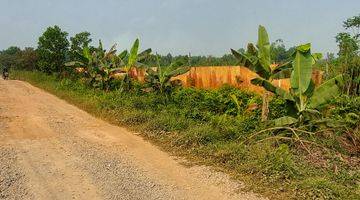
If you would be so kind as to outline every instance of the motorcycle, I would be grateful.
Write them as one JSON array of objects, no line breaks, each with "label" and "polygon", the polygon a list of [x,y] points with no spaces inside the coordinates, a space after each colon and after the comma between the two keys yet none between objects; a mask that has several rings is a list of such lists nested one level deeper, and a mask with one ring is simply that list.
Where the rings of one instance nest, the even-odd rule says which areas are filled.
[{"label": "motorcycle", "polygon": [[9,72],[3,72],[3,79],[5,80],[9,79]]}]

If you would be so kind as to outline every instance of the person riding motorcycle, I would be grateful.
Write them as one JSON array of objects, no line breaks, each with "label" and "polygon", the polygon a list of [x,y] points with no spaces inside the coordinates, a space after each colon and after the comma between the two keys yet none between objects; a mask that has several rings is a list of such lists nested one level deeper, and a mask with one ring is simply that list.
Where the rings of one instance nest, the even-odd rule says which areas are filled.
[{"label": "person riding motorcycle", "polygon": [[4,67],[3,70],[3,74],[2,72],[3,79],[8,79],[9,73],[8,67]]}]

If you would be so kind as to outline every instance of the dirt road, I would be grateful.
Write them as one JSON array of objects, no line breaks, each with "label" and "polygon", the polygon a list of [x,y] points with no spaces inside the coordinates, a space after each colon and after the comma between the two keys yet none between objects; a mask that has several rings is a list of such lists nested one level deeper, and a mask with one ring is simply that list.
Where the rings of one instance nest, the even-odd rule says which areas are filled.
[{"label": "dirt road", "polygon": [[94,117],[56,97],[26,83],[19,81],[8,81],[0,80],[0,199],[62,199],[160,199],[260,199],[255,194],[241,192],[242,184],[231,180],[224,174],[216,172],[204,166],[190,167],[183,166],[177,158],[170,156],[153,145],[126,129],[111,125]]}]

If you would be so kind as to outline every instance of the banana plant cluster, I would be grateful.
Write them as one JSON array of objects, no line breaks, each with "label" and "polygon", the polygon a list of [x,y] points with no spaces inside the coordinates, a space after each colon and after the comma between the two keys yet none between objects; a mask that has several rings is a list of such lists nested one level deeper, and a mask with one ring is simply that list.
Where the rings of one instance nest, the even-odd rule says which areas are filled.
[{"label": "banana plant cluster", "polygon": [[128,89],[131,85],[132,78],[130,74],[132,68],[136,67],[140,67],[145,66],[140,62],[143,60],[151,53],[151,49],[147,49],[139,54],[138,52],[139,46],[139,41],[140,40],[136,39],[131,49],[130,54],[126,49],[119,54],[116,53],[116,45],[113,45],[108,51],[104,50],[102,43],[99,40],[99,47],[90,53],[90,48],[84,48],[82,54],[78,54],[78,60],[66,63],[67,66],[82,67],[84,76],[88,79],[89,84],[93,87],[108,90],[112,87],[112,83],[113,83],[115,79],[120,79],[122,87],[126,87]]},{"label": "banana plant cluster", "polygon": [[93,87],[103,89],[109,89],[111,81],[112,81],[111,72],[114,67],[114,65],[111,61],[116,52],[115,45],[108,51],[106,52],[103,48],[101,41],[99,41],[99,46],[92,51],[91,53],[88,47],[84,47],[82,54],[77,54],[77,60],[66,63],[66,66],[80,67],[83,69],[82,72],[85,78],[87,78],[88,83]]},{"label": "banana plant cluster", "polygon": [[[290,61],[272,68],[273,61],[271,59],[271,50],[270,46],[269,37],[265,27],[259,25],[258,32],[258,39],[256,47],[253,43],[249,43],[247,47],[247,51],[245,53],[241,53],[233,49],[231,49],[232,54],[238,59],[240,65],[245,67],[256,73],[260,77],[268,82],[277,79],[289,78],[291,73],[291,65]],[[262,116],[262,121],[266,121],[269,112],[268,107],[268,95],[269,95],[266,91],[263,95]]]},{"label": "banana plant cluster", "polygon": [[151,48],[145,50],[139,53],[139,39],[136,39],[132,46],[130,53],[126,50],[121,53],[114,62],[117,64],[116,72],[119,73],[121,82],[121,89],[125,91],[126,91],[130,90],[132,86],[133,78],[131,74],[131,70],[136,69],[148,67],[146,65],[142,63],[151,53],[152,52]]},{"label": "banana plant cluster", "polygon": [[321,115],[318,110],[320,106],[326,103],[330,100],[341,94],[341,85],[343,81],[342,74],[328,80],[319,86],[315,88],[315,85],[312,79],[312,73],[314,60],[314,57],[320,57],[320,54],[311,55],[311,44],[305,44],[297,47],[294,53],[291,67],[290,82],[291,86],[289,92],[272,84],[269,80],[259,77],[252,80],[252,83],[259,85],[269,91],[286,100],[289,112],[289,116],[284,116],[275,120],[275,126],[286,126],[296,124],[300,125],[315,119],[320,119]]},{"label": "banana plant cluster", "polygon": [[175,86],[180,86],[182,83],[175,80],[172,80],[172,78],[185,73],[189,71],[191,67],[182,67],[178,65],[182,65],[179,63],[172,63],[168,66],[160,66],[158,56],[157,58],[157,65],[156,69],[150,68],[147,69],[147,75],[145,79],[146,83],[149,85],[152,90],[158,91],[161,93],[169,94]]}]

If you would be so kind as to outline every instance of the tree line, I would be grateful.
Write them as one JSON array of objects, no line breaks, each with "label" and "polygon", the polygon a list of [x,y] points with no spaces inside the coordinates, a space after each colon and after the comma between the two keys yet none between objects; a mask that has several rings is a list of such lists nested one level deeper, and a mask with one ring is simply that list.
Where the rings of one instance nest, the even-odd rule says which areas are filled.
[{"label": "tree line", "polygon": [[[62,73],[65,69],[64,64],[69,61],[74,60],[78,54],[82,52],[85,47],[89,48],[92,53],[96,49],[92,44],[93,40],[90,33],[86,31],[78,33],[70,37],[68,33],[62,30],[58,25],[47,28],[43,34],[39,37],[37,47],[25,47],[24,49],[14,46],[8,48],[0,51],[0,65],[18,69],[33,70],[35,69],[49,74],[54,73]],[[195,56],[190,54],[186,55],[173,55],[169,53],[165,55],[151,55],[143,62],[150,66],[155,66],[157,61],[157,56],[159,59],[159,64],[162,66],[168,66],[174,62],[189,66],[226,66],[237,65],[237,61],[231,53],[228,53],[218,57],[209,55],[208,56],[198,55]],[[272,52],[272,59],[276,62],[285,62],[291,55],[295,47],[286,48],[282,40],[279,39],[271,44]],[[245,48],[239,48],[239,52],[244,52]]]},{"label": "tree line", "polygon": [[[90,33],[86,31],[78,33],[70,37],[68,33],[62,30],[58,25],[47,28],[39,38],[37,47],[25,47],[24,49],[14,46],[8,48],[0,51],[0,67],[6,67],[29,70],[36,70],[50,74],[64,74],[67,70],[65,63],[76,59],[77,56],[82,53],[84,48],[89,48],[90,52],[94,52],[96,48],[92,45],[93,41]],[[343,89],[345,93],[349,95],[360,93],[360,57],[359,53],[360,23],[360,15],[349,18],[343,22],[344,32],[338,33],[335,38],[339,49],[336,57],[333,53],[327,55],[324,59],[319,60],[315,65],[316,68],[323,70],[325,79],[333,78],[340,73],[345,75],[347,81]],[[166,55],[149,55],[142,63],[149,66],[155,66],[158,64],[161,66],[168,66],[172,63],[181,63],[185,66],[229,66],[238,65],[238,61],[230,52],[219,57],[213,56],[194,56],[189,53],[188,55],[173,55],[169,53]],[[276,63],[280,64],[289,60],[294,52],[295,47],[291,47],[287,48],[282,40],[278,39],[270,44],[271,52],[271,59]],[[245,48],[239,48],[238,51],[244,53]]]}]

